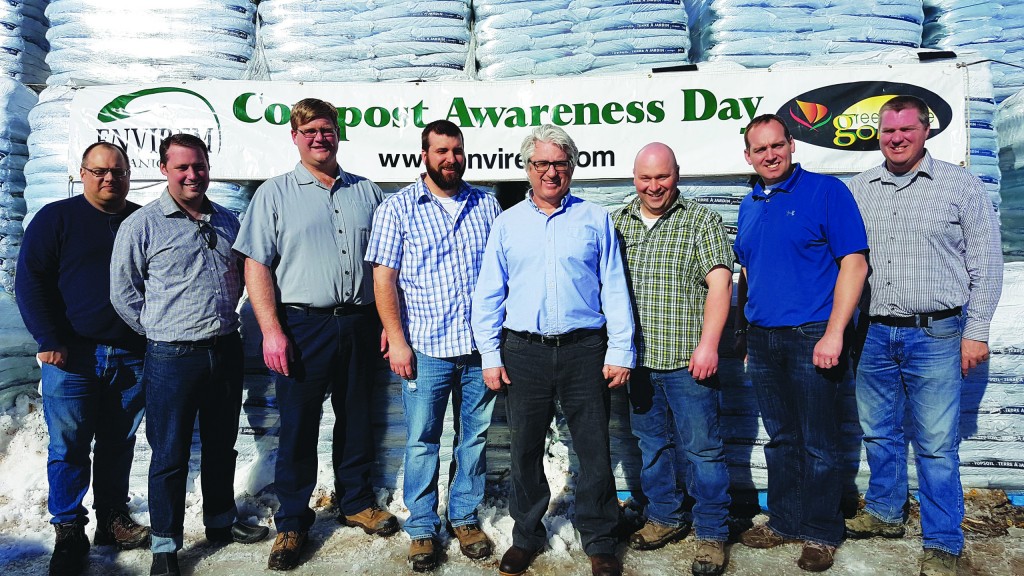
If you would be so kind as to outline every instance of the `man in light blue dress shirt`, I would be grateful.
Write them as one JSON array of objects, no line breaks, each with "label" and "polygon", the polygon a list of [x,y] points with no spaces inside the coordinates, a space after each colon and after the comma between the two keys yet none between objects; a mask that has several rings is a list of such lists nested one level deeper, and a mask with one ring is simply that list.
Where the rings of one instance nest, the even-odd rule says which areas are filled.
[{"label": "man in light blue dress shirt", "polygon": [[507,389],[506,405],[511,436],[511,476],[510,515],[514,518],[513,544],[500,561],[499,572],[506,576],[523,574],[548,540],[542,520],[551,496],[543,471],[543,448],[557,399],[566,418],[581,468],[575,491],[575,522],[595,576],[621,575],[621,564],[614,554],[618,541],[614,534],[619,513],[610,463],[608,430],[610,389],[625,385],[635,361],[633,317],[620,249],[612,220],[604,208],[571,195],[570,184],[579,153],[574,141],[559,127],[546,125],[535,128],[522,144],[521,155],[532,187],[526,200],[500,215],[493,224],[473,299],[472,326],[482,361],[484,381],[491,390]]}]

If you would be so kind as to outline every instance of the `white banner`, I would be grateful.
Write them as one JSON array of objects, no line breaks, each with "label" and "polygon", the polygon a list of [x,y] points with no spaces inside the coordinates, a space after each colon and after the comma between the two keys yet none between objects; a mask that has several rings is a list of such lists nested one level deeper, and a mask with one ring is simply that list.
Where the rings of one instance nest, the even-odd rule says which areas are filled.
[{"label": "white banner", "polygon": [[678,72],[629,76],[556,78],[493,82],[372,83],[297,83],[232,81],[188,82],[179,84],[90,86],[78,89],[72,103],[69,173],[77,179],[81,149],[99,139],[127,146],[135,180],[162,180],[158,165],[158,142],[174,132],[188,132],[205,139],[211,150],[211,174],[217,180],[261,180],[290,170],[299,159],[290,135],[289,110],[292,104],[306,97],[322,98],[339,108],[341,166],[378,182],[411,182],[420,172],[420,131],[426,123],[443,117],[459,125],[464,133],[468,163],[467,180],[480,182],[524,179],[519,145],[533,126],[550,123],[563,126],[582,152],[575,180],[631,178],[632,161],[639,148],[652,141],[663,141],[675,150],[684,176],[752,174],[744,159],[742,129],[756,115],[775,112],[786,120],[797,140],[796,159],[812,170],[828,173],[855,173],[881,163],[876,133],[878,108],[891,96],[909,93],[923,98],[932,110],[932,135],[927,146],[935,157],[962,164],[967,160],[968,138],[965,119],[967,71],[955,63],[918,65],[881,65],[704,72]]}]

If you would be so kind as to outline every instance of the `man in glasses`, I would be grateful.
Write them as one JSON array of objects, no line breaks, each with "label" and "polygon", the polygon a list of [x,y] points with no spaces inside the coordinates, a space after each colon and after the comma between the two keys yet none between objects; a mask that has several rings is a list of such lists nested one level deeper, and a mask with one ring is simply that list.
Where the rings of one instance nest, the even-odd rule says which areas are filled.
[{"label": "man in glasses", "polygon": [[182,546],[189,457],[197,415],[200,431],[203,514],[207,540],[216,543],[254,543],[266,537],[269,529],[238,522],[233,489],[236,454],[234,449],[242,400],[243,356],[236,307],[242,291],[240,260],[230,249],[240,227],[236,216],[205,196],[210,182],[208,152],[205,142],[189,134],[175,134],[163,140],[159,148],[161,173],[167,177],[167,188],[157,200],[142,208],[124,222],[115,241],[110,272],[111,302],[128,325],[148,339],[143,376],[146,392],[147,436],[152,452],[149,474],[149,494],[153,560],[150,575],[179,575],[176,553]]},{"label": "man in glasses", "polygon": [[544,442],[558,401],[567,422],[581,471],[576,487],[575,522],[595,576],[621,575],[621,563],[615,555],[619,510],[609,457],[610,389],[625,385],[635,361],[634,326],[626,278],[614,224],[604,208],[571,195],[570,186],[579,151],[573,141],[560,127],[545,125],[535,128],[523,141],[521,153],[532,189],[525,200],[496,218],[485,251],[481,272],[473,298],[472,327],[482,359],[484,383],[493,390],[505,389],[511,441],[511,483],[510,514],[514,520],[513,545],[500,560],[499,571],[505,576],[523,574],[548,540],[542,520],[551,496],[543,469]]},{"label": "man in glasses", "polygon": [[25,324],[38,344],[37,358],[42,365],[42,396],[49,437],[47,472],[49,490],[48,507],[57,536],[49,569],[51,576],[77,575],[83,570],[90,543],[83,530],[89,518],[82,502],[92,480],[97,526],[92,543],[130,549],[144,544],[150,529],[137,523],[128,515],[128,481],[138,427],[145,407],[142,370],[145,340],[119,318],[110,302],[109,269],[115,234],[125,218],[140,207],[126,199],[129,189],[129,163],[125,150],[112,144],[98,141],[84,150],[80,170],[84,194],[48,204],[37,213],[26,230],[18,260],[16,280],[17,301]]},{"label": "man in glasses", "polygon": [[296,567],[315,515],[309,505],[316,481],[318,436],[323,402],[329,393],[336,417],[332,451],[336,501],[341,513],[338,521],[386,537],[399,530],[396,518],[378,506],[369,479],[374,457],[370,416],[370,396],[380,340],[370,264],[364,261],[373,213],[384,197],[375,183],[342,170],[338,162],[338,123],[336,107],[322,100],[307,97],[293,106],[290,115],[292,141],[300,154],[294,170],[266,181],[255,193],[234,249],[245,257],[245,277],[249,297],[263,336],[263,359],[273,375],[280,416],[280,436],[274,483],[280,506],[274,518],[278,533],[268,561],[269,569],[288,570]]},{"label": "man in glasses", "polygon": [[448,399],[452,397],[458,438],[454,450],[455,470],[449,489],[447,519],[459,541],[462,553],[473,560],[490,557],[492,545],[479,526],[477,508],[483,500],[486,469],[484,454],[495,394],[483,384],[480,361],[470,325],[471,296],[479,273],[484,248],[493,220],[501,211],[497,200],[461,180],[467,166],[462,133],[458,126],[444,119],[429,123],[422,131],[421,142],[425,172],[417,181],[386,200],[376,212],[366,261],[372,262],[377,307],[388,338],[387,356],[393,372],[405,380],[403,392],[407,431],[404,474],[404,500],[410,515],[404,526],[412,541],[408,558],[415,571],[433,570],[439,560],[434,544],[441,528],[438,506],[439,449]]}]

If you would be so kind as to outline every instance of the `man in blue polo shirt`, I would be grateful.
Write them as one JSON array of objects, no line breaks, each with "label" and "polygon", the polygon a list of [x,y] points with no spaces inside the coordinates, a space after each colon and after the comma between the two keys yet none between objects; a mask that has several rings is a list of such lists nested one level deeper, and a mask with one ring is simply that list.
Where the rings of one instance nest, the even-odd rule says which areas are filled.
[{"label": "man in blue polo shirt", "polygon": [[768,473],[768,503],[770,520],[741,534],[741,543],[754,548],[769,548],[791,541],[804,541],[798,565],[806,571],[823,571],[832,566],[835,550],[843,538],[844,526],[840,509],[841,487],[838,457],[838,428],[836,406],[839,385],[848,366],[846,332],[867,274],[865,227],[849,188],[836,178],[812,173],[791,162],[796,143],[780,117],[768,114],[753,119],[745,130],[745,158],[760,178],[751,193],[741,202],[735,251],[748,287],[746,305],[740,310],[747,327],[748,366],[769,441],[764,450]]}]

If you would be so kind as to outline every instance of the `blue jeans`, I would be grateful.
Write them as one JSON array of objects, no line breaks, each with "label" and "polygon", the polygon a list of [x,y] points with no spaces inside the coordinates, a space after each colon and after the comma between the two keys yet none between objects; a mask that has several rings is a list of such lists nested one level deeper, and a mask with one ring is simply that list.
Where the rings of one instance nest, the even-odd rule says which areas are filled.
[{"label": "blue jeans", "polygon": [[874,323],[869,324],[856,375],[856,395],[867,458],[871,473],[865,498],[867,511],[881,520],[892,523],[902,522],[908,493],[907,462],[907,441],[903,430],[904,415],[909,404],[913,443],[918,476],[920,509],[924,547],[939,549],[957,555],[962,551],[964,540],[961,524],[964,513],[963,493],[959,473],[959,427],[961,386],[962,382],[960,352],[962,329],[962,317],[952,317],[934,322],[927,328],[897,328]]},{"label": "blue jeans", "polygon": [[[637,437],[642,454],[641,485],[648,501],[647,518],[665,526],[677,527],[691,521],[682,508],[685,494],[689,493],[696,501],[692,513],[692,521],[697,539],[723,541],[728,537],[727,515],[731,500],[728,494],[729,478],[722,440],[719,433],[719,389],[695,381],[687,369],[660,371],[640,368],[630,378],[629,395],[632,408],[630,419],[633,434]],[[685,486],[679,483],[676,478],[684,478]]]},{"label": "blue jeans", "polygon": [[550,491],[543,468],[545,439],[555,412],[555,399],[559,402],[571,435],[572,446],[579,459],[579,475],[576,483],[574,520],[586,554],[614,554],[619,540],[615,533],[619,518],[619,509],[611,467],[609,445],[610,393],[602,373],[607,337],[599,333],[583,338],[576,343],[555,347],[526,340],[508,332],[502,348],[505,367],[511,382],[507,387],[507,418],[510,434],[511,470],[510,515],[514,521],[512,537],[515,546],[532,551],[540,551],[547,542],[547,533],[542,521],[550,502]]},{"label": "blue jeans", "polygon": [[440,533],[441,523],[437,511],[438,506],[439,448],[448,400],[451,395],[456,429],[454,452],[455,471],[449,490],[447,516],[453,527],[477,524],[477,508],[483,500],[486,471],[485,453],[487,430],[491,422],[495,396],[483,383],[480,357],[477,353],[451,358],[435,358],[416,351],[416,379],[404,382],[403,393],[407,432],[404,468],[404,501],[411,513],[403,528],[414,539],[435,536]]},{"label": "blue jeans", "polygon": [[751,326],[748,335],[748,367],[769,441],[764,449],[768,475],[768,507],[770,511],[769,528],[785,537],[838,546],[845,534],[840,505],[842,491],[838,453],[838,389],[849,364],[844,353],[838,366],[827,370],[816,368],[812,362],[814,346],[825,333],[826,322],[814,322],[795,327],[768,329]]},{"label": "blue jeans", "polygon": [[[48,507],[53,523],[87,522],[87,512],[82,503],[90,482],[90,474],[93,469],[94,510],[114,510],[127,512],[129,474],[134,455],[136,432],[144,415],[145,399],[142,377],[143,356],[139,353],[104,345],[78,343],[68,345],[68,356],[64,370],[49,364],[42,364],[42,389],[44,414],[49,434],[47,473],[49,488]],[[90,452],[94,452],[94,462],[90,462]]]},{"label": "blue jeans", "polygon": [[286,334],[292,339],[294,357],[290,367],[290,376],[273,373],[280,418],[279,446],[275,470],[275,489],[280,505],[274,519],[278,532],[308,530],[315,520],[315,514],[308,505],[315,486],[318,464],[318,442],[323,403],[330,396],[336,419],[333,431],[332,452],[336,499],[343,514],[353,515],[376,503],[369,480],[374,457],[370,402],[375,364],[380,358],[379,345],[380,328],[373,305],[360,312],[344,316],[316,315],[287,307],[281,317]]},{"label": "blue jeans", "polygon": [[233,487],[236,456],[234,446],[238,431],[242,397],[243,359],[241,340],[237,332],[221,337],[212,345],[150,341],[147,348],[144,373],[146,391],[147,423],[146,436],[153,452],[149,472],[149,502],[152,531],[152,552],[175,552],[182,547],[186,489],[194,430],[198,415],[201,456],[200,476],[202,486],[203,518],[206,528],[230,527],[237,515]]}]

